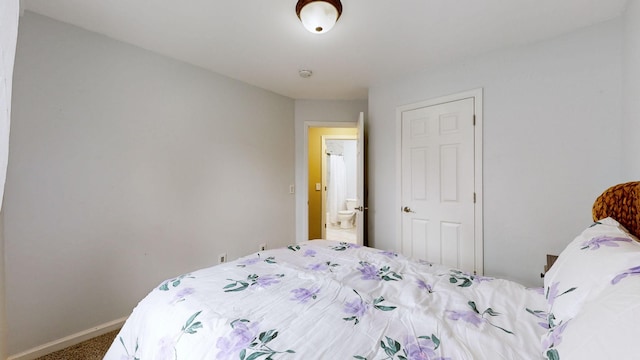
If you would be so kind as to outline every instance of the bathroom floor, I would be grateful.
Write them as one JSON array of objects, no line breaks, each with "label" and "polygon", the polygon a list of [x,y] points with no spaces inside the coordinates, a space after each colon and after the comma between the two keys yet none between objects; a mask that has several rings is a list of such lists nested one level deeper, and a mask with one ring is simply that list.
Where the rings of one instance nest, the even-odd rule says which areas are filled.
[{"label": "bathroom floor", "polygon": [[331,240],[343,242],[356,243],[357,239],[356,228],[354,227],[350,229],[342,229],[339,225],[335,225],[327,224],[326,233],[326,239]]}]

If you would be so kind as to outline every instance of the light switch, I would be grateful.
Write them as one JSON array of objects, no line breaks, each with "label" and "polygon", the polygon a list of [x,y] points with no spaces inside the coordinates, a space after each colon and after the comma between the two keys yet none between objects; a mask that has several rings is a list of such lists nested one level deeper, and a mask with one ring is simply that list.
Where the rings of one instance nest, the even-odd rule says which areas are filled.
[{"label": "light switch", "polygon": [[316,183],[315,188],[316,191],[321,191],[322,187],[322,184],[320,183]]}]

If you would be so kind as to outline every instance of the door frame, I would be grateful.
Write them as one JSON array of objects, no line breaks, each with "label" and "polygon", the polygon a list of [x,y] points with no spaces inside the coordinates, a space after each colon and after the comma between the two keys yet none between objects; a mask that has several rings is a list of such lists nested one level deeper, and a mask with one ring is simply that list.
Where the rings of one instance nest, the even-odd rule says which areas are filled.
[{"label": "door frame", "polygon": [[[327,161],[326,156],[322,156],[322,176],[321,180],[322,192],[322,219],[323,225],[321,231],[323,239],[326,239],[326,229],[327,223],[326,214],[327,210],[326,207],[327,199],[326,201],[327,191],[327,181],[326,177],[327,169]],[[322,151],[324,155],[326,152],[326,140],[353,140],[357,141],[357,135],[322,135]]]},{"label": "door frame", "polygon": [[483,157],[482,152],[483,146],[482,142],[483,126],[483,87],[471,90],[430,99],[397,107],[396,112],[396,209],[396,248],[402,253],[402,112],[411,110],[469,98],[474,98],[475,125],[474,132],[474,184],[476,199],[474,210],[474,227],[475,261],[477,274],[482,275],[484,271],[483,254],[484,245],[483,236],[483,187],[482,182],[483,170],[482,161]]},{"label": "door frame", "polygon": [[303,236],[302,241],[308,240],[309,230],[309,199],[307,186],[309,182],[309,164],[308,160],[309,152],[308,148],[309,144],[308,138],[309,134],[309,128],[315,127],[324,128],[357,128],[357,122],[334,122],[312,121],[304,121],[303,151],[302,170],[303,191],[297,190],[301,193],[302,203],[304,205],[300,210],[302,213],[302,231],[301,236]]}]

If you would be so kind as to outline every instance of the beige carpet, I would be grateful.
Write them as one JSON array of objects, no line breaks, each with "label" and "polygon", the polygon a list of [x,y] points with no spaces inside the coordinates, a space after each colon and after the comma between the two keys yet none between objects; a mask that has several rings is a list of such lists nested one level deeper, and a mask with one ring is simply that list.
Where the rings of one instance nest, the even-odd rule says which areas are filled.
[{"label": "beige carpet", "polygon": [[94,338],[90,339],[78,344],[38,358],[35,360],[102,360],[117,334],[119,330],[116,330]]}]

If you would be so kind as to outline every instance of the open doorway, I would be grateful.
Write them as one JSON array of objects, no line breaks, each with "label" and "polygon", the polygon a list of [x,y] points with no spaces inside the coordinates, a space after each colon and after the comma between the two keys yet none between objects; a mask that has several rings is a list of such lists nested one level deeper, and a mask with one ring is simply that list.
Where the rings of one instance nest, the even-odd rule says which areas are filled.
[{"label": "open doorway", "polygon": [[[323,239],[345,241],[345,239],[328,238],[335,237],[335,233],[331,230],[327,235],[327,219],[331,225],[331,218],[327,214],[327,190],[329,190],[327,182],[327,168],[332,165],[328,160],[326,144],[327,139],[347,139],[345,140],[357,139],[357,133],[358,129],[355,127],[308,127],[308,134],[308,239]],[[346,198],[344,198],[343,203],[337,204],[338,211],[346,210]],[[357,225],[354,225],[353,233],[357,231]],[[339,222],[333,222],[339,228]],[[354,240],[349,242],[356,242],[355,238]]]},{"label": "open doorway", "polygon": [[357,135],[322,135],[322,151],[323,155],[322,168],[322,221],[321,226],[323,239],[353,243],[357,243],[357,235],[356,208],[358,203],[357,184]]},{"label": "open doorway", "polygon": [[322,167],[321,163],[323,158],[322,139],[322,135],[355,135],[357,146],[357,200],[355,222],[357,238],[355,243],[359,245],[367,245],[365,230],[366,222],[365,173],[365,136],[364,113],[360,112],[356,122],[304,122],[303,148],[302,181],[298,186],[306,190],[298,192],[300,202],[301,224],[297,239],[303,241],[323,238],[322,228],[325,226],[322,217],[325,212],[322,206]]}]

